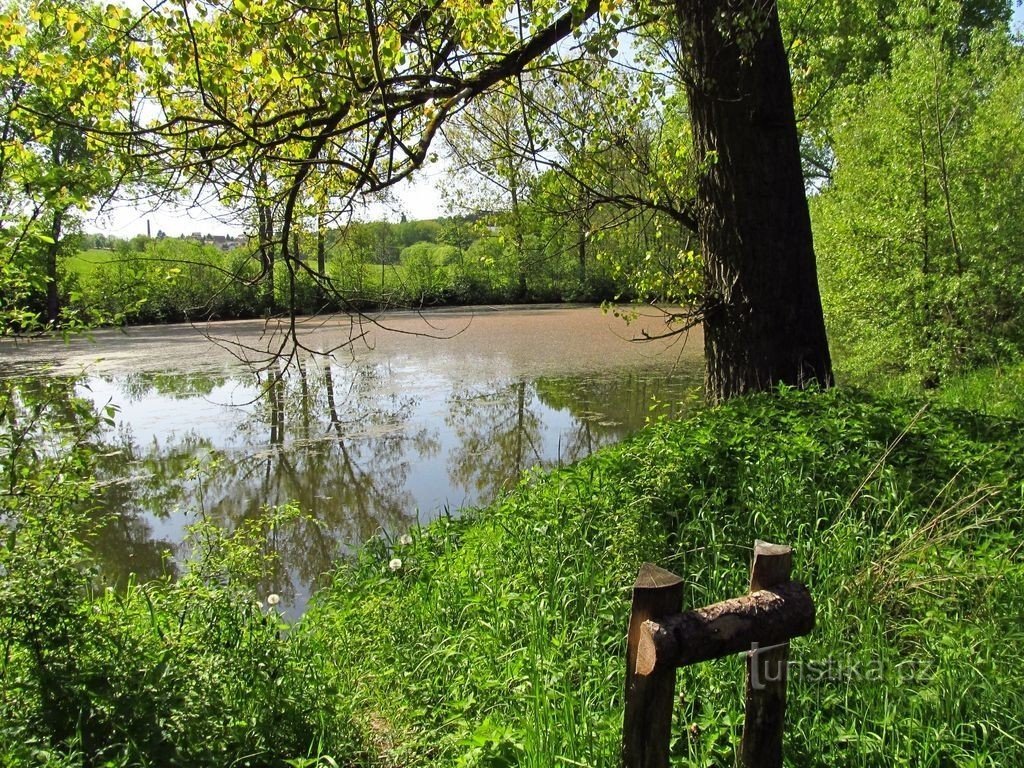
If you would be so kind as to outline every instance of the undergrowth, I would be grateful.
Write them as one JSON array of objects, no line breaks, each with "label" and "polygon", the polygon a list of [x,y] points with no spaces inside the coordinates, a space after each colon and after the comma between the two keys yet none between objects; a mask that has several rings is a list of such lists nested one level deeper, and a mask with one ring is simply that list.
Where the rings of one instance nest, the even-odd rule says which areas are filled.
[{"label": "undergrowth", "polygon": [[[381,537],[338,568],[305,617],[291,628],[257,601],[263,531],[198,529],[200,558],[184,578],[107,591],[93,567],[89,546],[91,416],[81,407],[52,415],[51,443],[25,440],[46,415],[48,401],[8,392],[2,405],[5,539],[0,547],[2,654],[0,658],[0,763],[12,765],[91,765],[592,766],[616,765],[623,707],[624,641],[630,587],[641,562],[653,561],[685,577],[685,605],[696,606],[744,593],[753,539],[787,542],[797,549],[796,571],[816,600],[819,624],[810,636],[794,641],[786,737],[787,763],[796,766],[1024,765],[1024,688],[1018,674],[1024,658],[1024,555],[1019,543],[1024,486],[1024,439],[1021,422],[842,391],[779,394],[740,399],[682,422],[659,422],[630,440],[551,474],[532,474],[509,496],[486,509],[437,521],[399,539]],[[731,657],[680,671],[672,751],[679,765],[732,766],[742,720],[743,660]]]},{"label": "undergrowth", "polygon": [[104,521],[94,508],[98,495],[94,472],[97,430],[110,423],[111,413],[95,414],[90,403],[73,396],[66,381],[42,378],[29,386],[0,380],[0,724],[0,766],[190,766],[283,765],[285,760],[319,759],[330,740],[330,750],[356,756],[361,750],[348,739],[353,730],[333,710],[343,697],[320,672],[321,651],[307,638],[291,638],[276,609],[257,603],[257,587],[269,565],[263,547],[270,529],[299,513],[293,509],[269,510],[265,517],[230,534],[204,522],[193,527],[191,537],[196,556],[185,576],[115,589],[105,586],[90,541]]},{"label": "undergrowth", "polygon": [[[629,588],[641,563],[650,559],[685,577],[685,604],[695,607],[746,592],[751,544],[756,537],[795,546],[798,576],[809,585],[819,612],[814,634],[794,642],[786,741],[788,763],[801,766],[915,765],[1024,765],[1024,687],[1015,673],[1024,659],[1024,561],[1019,542],[1024,473],[1020,424],[838,391],[815,395],[789,391],[737,401],[682,422],[658,423],[635,438],[565,470],[532,477],[507,499],[483,511],[424,527],[405,545],[383,540],[365,550],[356,564],[340,569],[298,631],[325,644],[331,672],[351,697],[353,719],[384,765],[506,766],[615,765],[620,735]],[[672,750],[682,765],[732,765],[742,719],[743,660],[732,658],[681,670]]]}]

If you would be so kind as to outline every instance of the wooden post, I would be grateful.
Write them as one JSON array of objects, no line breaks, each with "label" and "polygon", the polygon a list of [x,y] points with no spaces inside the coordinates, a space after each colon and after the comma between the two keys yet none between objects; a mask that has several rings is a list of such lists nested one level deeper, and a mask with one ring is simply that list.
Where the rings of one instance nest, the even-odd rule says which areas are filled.
[{"label": "wooden post", "polygon": [[[747,671],[745,715],[741,745],[741,763],[744,768],[781,768],[783,730],[786,699],[786,684],[789,643],[783,642],[762,650],[751,650],[747,657]],[[771,544],[757,540],[754,547],[754,554],[750,580],[750,592],[754,593],[789,581],[792,568],[792,549],[788,546]]]},{"label": "wooden post", "polygon": [[637,657],[644,621],[655,620],[680,612],[682,601],[682,579],[668,571],[646,562],[641,568],[633,589],[632,606],[627,641],[627,665],[625,687],[625,711],[623,731],[622,765],[626,768],[668,768],[672,713],[674,703],[675,667],[659,668],[646,675],[636,674]]}]

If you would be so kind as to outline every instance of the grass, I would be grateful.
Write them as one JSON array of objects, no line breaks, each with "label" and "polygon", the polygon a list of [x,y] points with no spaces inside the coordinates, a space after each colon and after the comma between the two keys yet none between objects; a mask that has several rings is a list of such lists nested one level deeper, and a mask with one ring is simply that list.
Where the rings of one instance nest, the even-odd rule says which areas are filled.
[{"label": "grass", "polygon": [[[841,392],[807,395],[791,392],[733,402],[683,423],[663,423],[574,467],[530,480],[503,502],[463,519],[427,526],[407,546],[384,542],[366,549],[357,565],[341,570],[296,632],[323,644],[340,689],[349,691],[350,718],[383,765],[613,765],[616,759],[622,710],[623,642],[629,587],[641,562],[653,560],[685,576],[687,606],[701,605],[744,592],[751,543],[755,537],[791,543],[798,551],[797,572],[815,594],[820,620],[814,634],[793,644],[798,666],[791,689],[787,751],[793,765],[1004,765],[1024,763],[1024,688],[1013,673],[1023,662],[1024,563],[1018,543],[1024,472],[1019,426],[956,411],[928,410]],[[688,765],[732,765],[742,715],[742,662],[728,659],[683,670],[678,686],[684,697],[675,719],[674,754]],[[393,573],[386,564],[395,556],[403,566]]]},{"label": "grass", "polygon": [[[791,543],[797,551],[795,574],[807,583],[819,609],[815,632],[794,642],[786,738],[787,762],[795,766],[995,766],[1024,764],[1024,687],[1018,674],[1024,660],[1024,555],[1019,544],[1024,493],[1024,431],[1020,422],[944,407],[838,391],[745,397],[682,422],[664,421],[576,465],[529,477],[505,499],[457,519],[443,518],[398,541],[382,536],[337,570],[304,619],[287,629],[270,610],[255,606],[265,530],[243,530],[232,536],[200,528],[200,560],[182,581],[132,585],[122,594],[96,590],[82,538],[69,529],[88,494],[88,484],[68,485],[61,443],[38,448],[36,471],[9,476],[21,502],[18,534],[0,548],[4,577],[0,608],[6,652],[0,659],[0,760],[11,765],[117,765],[576,766],[615,765],[621,729],[625,631],[630,587],[641,562],[652,560],[685,577],[685,605],[696,606],[744,593],[753,538]],[[728,658],[682,670],[672,737],[676,765],[733,766],[742,716],[743,660]],[[81,454],[85,440],[68,442]]]},{"label": "grass", "polygon": [[946,383],[936,394],[936,399],[943,404],[954,404],[969,410],[994,416],[1024,419],[1024,362],[1007,365],[989,367],[968,373]]},{"label": "grass", "polygon": [[104,265],[116,261],[122,257],[113,250],[105,249],[87,249],[75,253],[68,258],[65,263],[68,271],[80,277],[88,276]]}]

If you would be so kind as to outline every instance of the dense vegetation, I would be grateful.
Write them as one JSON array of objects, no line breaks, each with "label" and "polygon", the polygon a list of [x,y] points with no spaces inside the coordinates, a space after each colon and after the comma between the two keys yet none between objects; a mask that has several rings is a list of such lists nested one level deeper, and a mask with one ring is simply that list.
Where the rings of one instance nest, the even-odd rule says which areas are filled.
[{"label": "dense vegetation", "polygon": [[936,33],[907,42],[894,52],[891,69],[870,79],[843,107],[834,130],[835,173],[825,190],[812,201],[826,311],[833,340],[848,371],[863,377],[906,376],[932,386],[951,374],[1017,358],[1024,342],[1020,305],[1024,283],[1023,230],[1016,212],[1024,202],[1019,180],[1024,172],[1024,61],[1020,47],[1002,34],[976,34],[965,51]]},{"label": "dense vegetation", "polygon": [[[686,422],[665,421],[575,466],[530,478],[496,505],[367,546],[355,562],[341,564],[304,619],[287,629],[258,587],[263,537],[299,512],[279,509],[262,528],[245,528],[231,536],[203,526],[195,531],[198,558],[185,578],[105,590],[89,550],[90,434],[97,418],[57,392],[6,387],[5,411],[19,413],[20,437],[45,429],[47,443],[22,444],[6,474],[5,514],[17,524],[0,554],[4,577],[0,614],[6,646],[0,665],[0,751],[6,764],[166,765],[299,764],[492,766],[614,763],[621,722],[624,630],[630,584],[641,561],[654,559],[686,577],[686,604],[702,604],[743,592],[753,537],[790,542],[819,609],[815,633],[795,643],[786,751],[792,765],[1014,765],[1023,759],[1020,614],[1024,609],[1024,558],[1019,547],[1024,445],[1021,421],[840,391],[752,397],[709,410]],[[729,658],[683,672],[673,751],[702,765],[731,765],[741,712],[743,664]],[[1024,403],[1004,400],[1019,418]]]},{"label": "dense vegetation", "polygon": [[[303,512],[289,505],[232,534],[202,525],[193,530],[194,560],[183,577],[110,587],[92,546],[103,525],[96,474],[106,413],[95,414],[64,382],[0,380],[0,632],[0,762],[13,765],[606,765],[614,762],[620,722],[626,593],[640,562],[653,559],[686,577],[688,605],[741,593],[754,537],[790,542],[819,608],[819,628],[796,644],[786,752],[792,765],[1012,765],[1024,763],[1021,506],[1024,501],[1024,276],[1021,178],[1024,173],[1024,49],[1008,28],[1011,4],[989,0],[827,3],[782,2],[827,319],[842,380],[866,385],[865,391],[782,392],[738,399],[684,422],[663,422],[575,466],[527,478],[507,499],[394,539],[385,536],[339,567],[304,619],[286,627],[262,586],[265,537]],[[195,19],[172,4],[143,18],[114,3],[9,0],[0,17],[0,328],[3,334],[95,325],[471,302],[640,298],[714,309],[704,256],[691,240],[695,201],[719,164],[714,154],[696,158],[683,50],[690,43],[658,5],[590,3],[566,16],[579,34],[579,60],[538,57],[509,88],[489,79],[526,35],[558,31],[562,3],[536,1],[514,34],[501,3],[450,4],[444,27],[396,2],[394,18],[375,18],[379,3],[356,4],[319,28],[317,7],[288,0],[211,0]],[[79,239],[81,215],[112,195],[190,194],[201,184],[238,215],[249,234],[232,250],[168,237],[119,242]],[[358,194],[382,190],[421,163],[447,109],[446,149],[457,162],[464,210],[490,212],[434,221],[340,225]],[[729,659],[685,671],[673,753],[701,765],[731,765],[739,720],[741,665]],[[411,92],[399,115],[390,108],[414,66],[441,67],[454,51],[459,65],[443,70],[451,102]],[[163,107],[165,122],[143,130],[135,108],[146,99]],[[627,65],[613,67],[623,29],[638,29]],[[743,46],[759,27],[737,13],[729,30]]]},{"label": "dense vegetation", "polygon": [[[355,309],[401,309],[453,304],[630,300],[638,297],[622,266],[633,243],[630,227],[604,233],[582,256],[574,240],[567,243],[557,232],[529,231],[520,245],[514,245],[495,214],[472,217],[402,222],[351,223],[345,229],[322,232],[325,286],[308,271],[290,275],[285,263],[276,264],[273,301],[268,302],[250,244],[243,238],[226,246],[191,238],[136,238],[126,241],[91,235],[80,236],[75,255],[64,262],[60,291],[67,316],[91,323],[128,323],[245,318],[280,312],[286,306],[304,314]],[[299,255],[312,267],[316,265],[319,244],[313,236],[299,240]],[[514,271],[513,248],[524,251],[531,265],[523,285]],[[672,257],[672,239],[665,237],[658,245],[663,259]],[[27,306],[41,309],[42,295]],[[551,225],[537,218],[536,227]],[[657,299],[655,293],[640,298]]]}]

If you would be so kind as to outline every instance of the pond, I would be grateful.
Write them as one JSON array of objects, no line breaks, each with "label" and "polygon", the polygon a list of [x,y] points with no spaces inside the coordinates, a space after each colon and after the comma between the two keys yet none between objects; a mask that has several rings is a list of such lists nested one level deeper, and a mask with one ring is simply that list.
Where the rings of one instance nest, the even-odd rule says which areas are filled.
[{"label": "pond", "polygon": [[75,376],[77,391],[98,405],[116,406],[115,424],[106,432],[101,471],[105,485],[102,506],[114,515],[96,543],[113,577],[148,579],[179,568],[186,557],[186,527],[200,519],[231,529],[266,518],[268,508],[295,501],[303,515],[266,532],[266,547],[281,560],[263,588],[281,595],[290,613],[300,613],[318,580],[337,558],[374,536],[397,537],[418,524],[465,507],[488,503],[510,489],[531,466],[552,467],[579,459],[640,429],[650,417],[677,416],[700,401],[703,341],[699,333],[647,341],[635,339],[664,334],[664,318],[650,309],[630,322],[592,307],[513,307],[394,313],[363,320],[341,316],[304,320],[294,324],[252,321],[107,330],[67,343],[45,340],[0,343],[5,377]]}]

